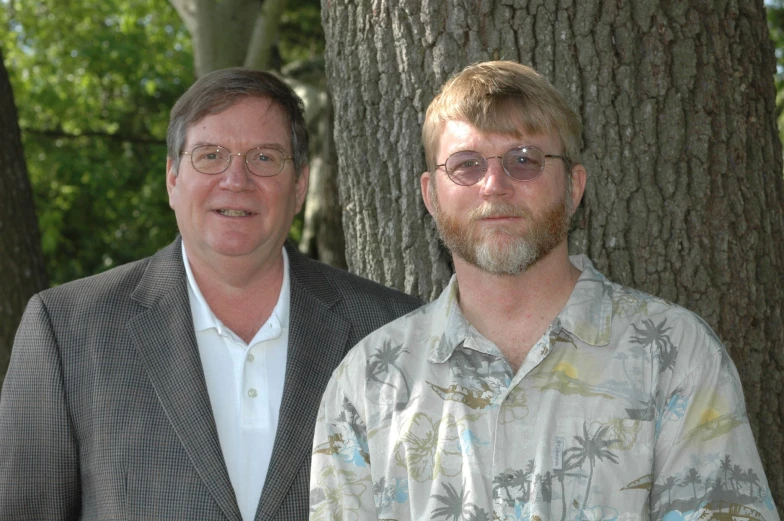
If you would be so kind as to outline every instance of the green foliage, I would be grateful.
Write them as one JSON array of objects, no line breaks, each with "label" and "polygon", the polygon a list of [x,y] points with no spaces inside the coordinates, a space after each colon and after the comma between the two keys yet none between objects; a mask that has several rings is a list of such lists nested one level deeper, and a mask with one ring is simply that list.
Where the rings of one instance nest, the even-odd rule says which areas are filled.
[{"label": "green foliage", "polygon": [[279,47],[284,64],[300,60],[307,60],[323,56],[325,47],[325,37],[321,21],[320,0],[288,0],[286,7],[282,15],[279,31],[280,37]]},{"label": "green foliage", "polygon": [[777,63],[776,71],[774,78],[777,93],[776,100],[776,117],[779,129],[780,138],[784,143],[784,0],[766,0],[765,4],[767,11],[768,26],[770,31],[770,35],[775,47],[776,65]]},{"label": "green foliage", "polygon": [[177,229],[167,201],[164,176],[166,156],[165,135],[170,107],[193,80],[193,62],[189,37],[177,14],[165,0],[137,0],[131,3],[118,0],[3,0],[1,40],[14,91],[49,275],[54,285],[88,275],[149,254],[171,241]]}]

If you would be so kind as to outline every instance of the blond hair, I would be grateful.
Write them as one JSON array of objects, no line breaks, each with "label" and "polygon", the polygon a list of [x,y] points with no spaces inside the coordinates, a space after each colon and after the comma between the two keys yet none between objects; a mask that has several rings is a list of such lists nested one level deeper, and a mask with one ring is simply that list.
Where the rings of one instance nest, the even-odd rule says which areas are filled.
[{"label": "blond hair", "polygon": [[557,135],[563,148],[562,152],[571,164],[580,163],[581,123],[576,113],[570,108],[557,90],[542,76],[532,68],[510,61],[490,61],[469,66],[446,82],[427,110],[422,132],[422,138],[428,170],[432,172],[436,169],[439,140],[446,121],[455,120],[469,123],[482,133],[496,133],[521,137],[523,133],[530,136]]}]

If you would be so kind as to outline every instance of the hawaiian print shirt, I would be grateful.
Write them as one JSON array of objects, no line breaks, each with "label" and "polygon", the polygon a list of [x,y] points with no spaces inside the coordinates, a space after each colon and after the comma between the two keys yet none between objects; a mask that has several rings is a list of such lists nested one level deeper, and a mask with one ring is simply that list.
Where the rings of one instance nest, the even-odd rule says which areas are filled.
[{"label": "hawaiian print shirt", "polygon": [[779,520],[756,449],[737,372],[721,342],[699,317],[676,305],[607,281],[583,255],[571,260],[583,272],[566,305],[514,374],[498,347],[478,333],[461,314],[455,277],[437,300],[376,331],[357,345],[337,368],[323,398],[317,422],[312,463],[310,520],[422,520],[628,521],[733,520],[772,521]]}]

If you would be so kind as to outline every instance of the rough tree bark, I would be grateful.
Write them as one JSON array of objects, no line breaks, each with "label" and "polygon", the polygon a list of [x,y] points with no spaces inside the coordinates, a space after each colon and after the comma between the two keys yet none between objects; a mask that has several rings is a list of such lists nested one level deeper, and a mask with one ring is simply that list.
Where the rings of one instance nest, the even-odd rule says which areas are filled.
[{"label": "rough tree bark", "polygon": [[778,508],[784,506],[784,330],[782,323],[784,256],[784,193],[781,152],[774,115],[773,50],[769,40],[762,0],[557,0],[453,0],[445,3],[439,0],[321,0],[327,43],[328,79],[335,97],[335,130],[349,269],[428,299],[438,294],[452,272],[420,199],[417,177],[426,168],[419,138],[424,111],[441,83],[469,63],[490,59],[511,59],[533,66],[551,80],[584,119],[584,159],[590,181],[570,239],[571,251],[587,253],[610,279],[656,294],[696,311],[706,319],[728,346],[743,381],[749,414]]},{"label": "rough tree bark", "polygon": [[34,293],[45,289],[48,285],[31,188],[29,182],[18,123],[17,112],[10,83],[0,49],[0,386],[7,368],[15,333],[28,300]]}]

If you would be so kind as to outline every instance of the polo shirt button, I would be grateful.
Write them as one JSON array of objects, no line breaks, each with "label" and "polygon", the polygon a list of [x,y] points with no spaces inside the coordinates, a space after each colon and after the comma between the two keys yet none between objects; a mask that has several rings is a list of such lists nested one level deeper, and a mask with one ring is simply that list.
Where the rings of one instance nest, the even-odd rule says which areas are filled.
[{"label": "polo shirt button", "polygon": [[258,394],[256,390],[252,388],[248,391],[248,395],[252,398],[258,397],[257,396]]}]

